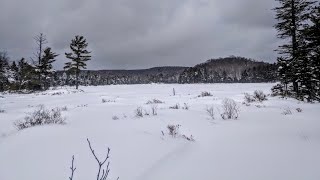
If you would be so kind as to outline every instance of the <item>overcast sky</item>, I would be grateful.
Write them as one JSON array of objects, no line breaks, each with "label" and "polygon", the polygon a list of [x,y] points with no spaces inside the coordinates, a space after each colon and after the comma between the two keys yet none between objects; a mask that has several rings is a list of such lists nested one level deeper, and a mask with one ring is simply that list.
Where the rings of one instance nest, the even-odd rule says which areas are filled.
[{"label": "overcast sky", "polygon": [[274,0],[139,0],[0,0],[0,50],[6,50],[12,59],[18,59],[22,57],[29,59],[35,50],[34,36],[41,32],[45,34],[49,42],[48,46],[52,47],[55,52],[59,53],[55,67],[61,69],[66,61],[64,54],[68,49],[71,39],[76,35],[84,35],[89,44],[89,48],[92,52],[92,59],[88,64],[88,69],[130,69],[169,65],[190,66],[203,62],[210,58],[223,57],[231,55],[242,56],[275,63],[276,54],[273,50],[277,47],[276,32],[273,27],[275,23],[274,14],[271,10],[275,5]]}]

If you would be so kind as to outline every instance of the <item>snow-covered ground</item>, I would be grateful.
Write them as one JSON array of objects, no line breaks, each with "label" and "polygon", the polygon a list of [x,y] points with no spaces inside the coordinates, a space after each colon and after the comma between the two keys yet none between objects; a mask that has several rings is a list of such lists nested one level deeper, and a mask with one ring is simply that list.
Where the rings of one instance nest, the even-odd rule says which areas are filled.
[{"label": "snow-covered ground", "polygon": [[[76,91],[72,88],[51,90],[42,93],[21,95],[15,94],[5,94],[0,96],[0,106],[5,112],[0,114],[0,180],[66,180],[70,174],[71,157],[75,154],[75,164],[76,168],[74,180],[96,179],[97,165],[85,139],[90,138],[93,147],[100,158],[105,156],[107,147],[111,147],[111,169],[109,179],[115,179],[119,176],[121,180],[198,180],[320,180],[320,104],[309,104],[290,99],[285,100],[277,97],[268,97],[269,100],[262,103],[253,103],[250,107],[242,104],[245,91],[251,93],[255,90],[262,90],[266,93],[270,93],[270,89],[274,84],[213,84],[179,85],[175,84],[165,85],[154,84],[150,85],[125,85],[90,87],[79,87],[84,91]],[[39,104],[43,104],[48,108],[62,107],[67,106],[68,110],[62,112],[67,121],[67,125],[54,125],[40,126],[17,131],[13,125],[15,121],[24,119],[26,113],[34,110]],[[218,113],[222,111],[221,103],[224,98],[231,98],[237,101],[241,111],[238,120],[223,120]],[[135,117],[135,110],[140,106],[151,114],[151,105],[146,102],[155,98],[165,102],[158,105],[158,116]],[[179,137],[173,138],[168,135],[167,124],[181,125],[180,132],[188,136],[193,135],[195,141],[191,142]],[[215,120],[211,119],[206,110],[207,106],[215,106]],[[168,108],[178,103],[183,107],[185,102],[189,106],[189,110]],[[212,92],[213,96],[209,97],[197,97],[204,91]],[[283,112],[289,109],[293,113],[285,116]],[[295,108],[301,108],[302,112],[298,113]],[[177,96],[172,96],[174,87]],[[107,101],[102,104],[102,98]]]}]

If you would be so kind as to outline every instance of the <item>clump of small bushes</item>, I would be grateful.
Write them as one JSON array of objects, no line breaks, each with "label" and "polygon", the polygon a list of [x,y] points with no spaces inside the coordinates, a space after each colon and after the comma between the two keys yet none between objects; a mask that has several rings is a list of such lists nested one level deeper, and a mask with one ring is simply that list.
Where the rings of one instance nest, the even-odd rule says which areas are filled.
[{"label": "clump of small bushes", "polygon": [[244,99],[246,103],[258,102],[262,102],[268,100],[267,97],[267,96],[263,91],[259,90],[255,90],[253,94],[254,95],[248,94],[250,93],[245,93],[245,95]]},{"label": "clump of small bushes", "polygon": [[[149,111],[145,109],[140,106],[136,108],[134,112],[136,117],[137,117],[141,118],[145,116],[149,116],[150,114],[150,112]],[[158,115],[158,106],[156,105],[152,105],[151,108],[151,114],[154,116]]]},{"label": "clump of small bushes", "polygon": [[205,91],[201,93],[198,97],[207,97],[214,96],[209,92]]},{"label": "clump of small bushes", "polygon": [[292,115],[292,111],[291,110],[289,107],[288,107],[284,108],[284,109],[282,113],[284,115]]},{"label": "clump of small bushes", "polygon": [[153,100],[148,100],[146,104],[163,104],[164,102],[158,99],[151,99]]},{"label": "clump of small bushes", "polygon": [[119,117],[117,116],[113,116],[112,119],[115,120],[119,120]]},{"label": "clump of small bushes", "polygon": [[103,97],[102,102],[102,103],[115,102],[115,100],[111,100],[105,99]]},{"label": "clump of small bushes", "polygon": [[185,110],[189,110],[190,106],[186,103],[184,103],[183,107],[181,108]]},{"label": "clump of small bushes", "polygon": [[206,109],[207,114],[209,115],[211,119],[215,119],[215,112],[213,104],[212,106],[207,106]]},{"label": "clump of small bushes", "polygon": [[20,130],[36,126],[52,124],[66,124],[65,119],[66,118],[62,117],[61,110],[60,108],[47,109],[44,105],[39,105],[33,112],[27,113],[27,114],[24,119],[25,120],[20,120],[14,123],[14,124],[18,130]]},{"label": "clump of small bushes", "polygon": [[178,103],[174,105],[169,107],[169,109],[180,109],[180,103],[179,105]]},{"label": "clump of small bushes", "polygon": [[[195,141],[194,137],[193,136],[193,135],[188,136],[184,134],[181,134],[179,128],[180,130],[181,125],[180,124],[174,125],[175,124],[171,124],[167,126],[168,134],[170,136],[173,138],[180,138],[178,137],[185,139],[189,141]],[[162,135],[165,136],[165,134],[162,130]]]},{"label": "clump of small bushes", "polygon": [[141,107],[137,107],[137,109],[135,109],[135,113],[136,117],[143,117],[143,108]]},{"label": "clump of small bushes", "polygon": [[221,115],[222,119],[226,120],[229,119],[238,119],[239,113],[240,113],[240,109],[237,103],[232,99],[227,98],[222,101],[222,111]]}]

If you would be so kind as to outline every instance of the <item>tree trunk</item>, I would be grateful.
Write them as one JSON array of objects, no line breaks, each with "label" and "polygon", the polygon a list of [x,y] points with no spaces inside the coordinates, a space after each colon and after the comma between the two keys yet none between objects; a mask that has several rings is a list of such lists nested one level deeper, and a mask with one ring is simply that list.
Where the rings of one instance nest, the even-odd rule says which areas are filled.
[{"label": "tree trunk", "polygon": [[78,89],[79,81],[78,83],[78,79],[79,73],[77,69],[76,74],[76,89]]}]

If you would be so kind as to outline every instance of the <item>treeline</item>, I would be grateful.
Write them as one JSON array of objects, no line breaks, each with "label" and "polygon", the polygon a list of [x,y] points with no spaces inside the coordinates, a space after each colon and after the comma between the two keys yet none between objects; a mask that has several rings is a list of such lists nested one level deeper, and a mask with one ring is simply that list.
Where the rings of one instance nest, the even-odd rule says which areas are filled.
[{"label": "treeline", "polygon": [[276,71],[277,67],[276,64],[271,64],[263,62],[257,62],[251,59],[240,57],[231,56],[226,58],[213,59],[209,60],[205,63],[197,65],[194,67],[186,69],[179,77],[179,83],[250,83],[271,82],[275,82],[277,79]]},{"label": "treeline", "polygon": [[285,43],[280,46],[277,50],[279,52],[278,63],[279,64],[278,75],[281,83],[274,87],[273,91],[275,95],[290,96],[298,99],[311,101],[316,100],[320,100],[320,1],[298,0],[276,0],[279,2],[280,6],[274,9],[276,13],[276,18],[278,22],[275,26],[278,32],[278,38],[283,39]]},{"label": "treeline", "polygon": [[[135,70],[96,70],[98,71],[89,70],[81,71],[79,77],[79,84],[84,86],[95,85],[128,84],[166,83],[248,83],[271,82],[275,82],[277,79],[276,73],[277,67],[276,65],[263,62],[257,62],[251,59],[240,57],[231,56],[226,58],[213,59],[209,60],[205,63],[197,65],[194,67],[158,67],[149,69]],[[67,85],[74,85],[77,81],[74,75],[64,71],[57,72],[54,80],[55,84],[60,86]]]},{"label": "treeline", "polygon": [[[106,85],[127,84],[137,84],[160,83],[178,83],[180,73],[187,68],[185,67],[155,67],[155,68],[135,70],[84,70],[80,72],[79,79],[79,84],[86,86]],[[58,71],[55,77],[55,81],[59,86],[68,85],[74,85],[76,81],[75,76],[71,74],[66,71]]]},{"label": "treeline", "polygon": [[[57,54],[52,51],[51,47],[45,47],[47,40],[44,34],[41,33],[34,38],[35,42],[37,45],[37,49],[35,53],[33,58],[31,58],[31,62],[27,61],[22,57],[18,62],[14,61],[10,62],[8,55],[5,51],[0,51],[0,91],[7,91],[5,90],[16,91],[26,90],[30,91],[41,90],[45,90],[57,84],[55,81],[56,72],[53,68],[53,64],[56,60]],[[66,63],[64,69],[69,74],[73,74],[77,80],[81,69],[86,69],[86,61],[91,60],[90,52],[86,50],[88,44],[83,36],[75,36],[75,38],[71,40],[70,47],[71,52],[65,54],[66,58],[70,59],[70,61]],[[75,84],[78,89],[78,80]]]},{"label": "treeline", "polygon": [[[77,64],[74,64],[75,67],[69,68],[69,62],[66,69],[62,71],[54,71],[50,63],[46,71],[38,70],[37,65],[30,64],[23,59],[17,62],[13,61],[10,65],[9,59],[6,53],[1,54],[2,71],[1,85],[0,90],[44,90],[56,86],[76,86],[80,85],[87,86],[126,84],[170,83],[248,83],[275,82],[277,79],[276,72],[277,68],[276,64],[271,64],[263,62],[258,62],[247,58],[231,56],[226,58],[212,59],[204,63],[191,67],[157,67],[148,69],[132,70],[84,70],[76,69]],[[49,53],[52,61],[57,55],[53,53]],[[43,57],[47,57],[49,52],[45,51]]]}]

